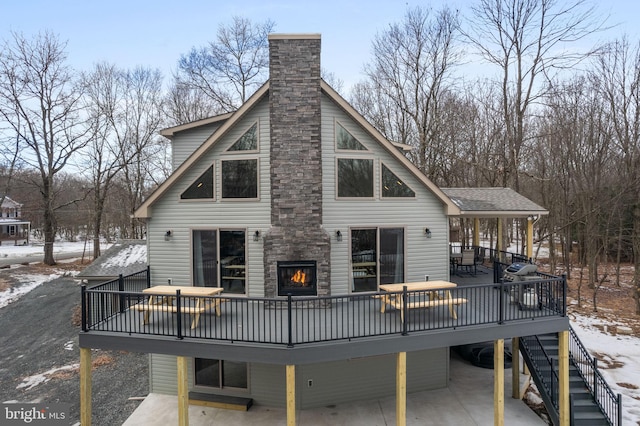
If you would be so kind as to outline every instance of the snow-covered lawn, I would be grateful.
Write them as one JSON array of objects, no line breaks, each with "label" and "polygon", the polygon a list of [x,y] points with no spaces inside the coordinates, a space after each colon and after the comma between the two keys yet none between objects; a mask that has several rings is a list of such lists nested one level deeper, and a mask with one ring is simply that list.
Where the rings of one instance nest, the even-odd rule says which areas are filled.
[{"label": "snow-covered lawn", "polygon": [[[623,336],[610,334],[608,330],[624,324],[617,323],[593,317],[572,314],[571,319],[572,326],[583,343],[592,354],[598,354],[599,359],[604,360],[599,363],[600,369],[613,391],[622,395],[623,405],[623,424],[640,424],[640,338],[633,336]],[[65,272],[60,271],[50,274],[37,275],[29,274],[21,275],[20,280],[23,285],[0,292],[0,309],[43,283],[59,277]],[[37,255],[42,252],[42,246],[10,246],[2,245],[0,249],[0,257]],[[82,251],[84,247],[84,243],[55,243],[54,253],[64,251],[75,252]],[[49,371],[37,377],[25,379],[22,386],[31,386],[39,381],[46,380],[48,375],[55,372]],[[74,368],[76,366],[66,366],[61,369]],[[0,277],[5,273],[0,270]]]}]

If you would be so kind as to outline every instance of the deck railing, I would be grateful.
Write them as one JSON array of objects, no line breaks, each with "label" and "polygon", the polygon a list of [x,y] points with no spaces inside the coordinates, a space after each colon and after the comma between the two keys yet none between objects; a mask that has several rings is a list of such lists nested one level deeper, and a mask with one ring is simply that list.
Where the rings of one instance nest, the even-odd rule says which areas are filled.
[{"label": "deck railing", "polygon": [[614,393],[598,369],[597,359],[592,357],[582,343],[572,328],[570,328],[569,349],[572,362],[577,368],[594,399],[607,419],[610,425],[618,426],[622,425],[622,408],[621,395]]},{"label": "deck railing", "polygon": [[398,296],[409,302],[420,302],[448,296],[439,291],[405,291],[398,293],[368,293],[339,296],[311,297],[261,298],[226,296],[199,296],[200,301],[214,306],[219,302],[221,315],[217,316],[213,308],[194,321],[194,313],[186,315],[197,302],[196,298],[176,294],[169,309],[149,310],[146,325],[142,318],[147,314],[136,309],[135,305],[146,303],[153,294],[139,291],[123,291],[104,285],[92,288],[82,287],[82,330],[86,332],[101,331],[121,333],[262,343],[292,346],[304,344],[446,329],[452,329],[489,324],[500,324],[539,318],[565,316],[566,284],[564,279],[553,277],[537,281],[459,286],[450,289],[452,298],[466,301],[452,307],[445,303],[422,309],[406,309],[403,314],[387,305],[382,309],[383,300],[389,296]]}]

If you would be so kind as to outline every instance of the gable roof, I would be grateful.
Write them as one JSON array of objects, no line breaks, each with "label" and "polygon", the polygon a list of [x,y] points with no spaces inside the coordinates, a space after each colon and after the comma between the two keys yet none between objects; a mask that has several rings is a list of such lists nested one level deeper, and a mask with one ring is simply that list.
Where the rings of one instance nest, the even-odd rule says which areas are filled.
[{"label": "gable roof", "polygon": [[114,244],[82,271],[77,277],[80,278],[116,278],[121,274],[125,276],[144,271],[147,267],[147,249],[146,240],[123,240]]},{"label": "gable roof", "polygon": [[218,115],[199,120],[167,128],[160,131],[160,134],[170,139],[178,132],[218,122],[223,121],[231,117],[234,113],[227,113]]},{"label": "gable roof", "polygon": [[0,199],[2,199],[2,203],[1,207],[4,208],[9,208],[13,207],[14,208],[18,208],[24,205],[13,200],[8,196],[4,196],[4,200],[0,195]]},{"label": "gable roof", "polygon": [[549,215],[548,211],[542,207],[510,188],[494,187],[486,188],[442,188],[442,190],[460,208],[460,216],[465,217],[527,217],[533,215]]},{"label": "gable roof", "polygon": [[[151,218],[151,209],[153,205],[168,189],[172,187],[189,168],[230,130],[233,126],[268,94],[270,85],[268,81],[259,89],[235,112],[219,120],[225,120],[217,130],[211,135],[173,172],[171,176],[156,189],[141,205],[134,213],[134,217],[141,218]],[[396,159],[401,163],[441,201],[445,208],[445,215],[456,215],[460,213],[458,206],[436,185],[430,180],[412,163],[399,151],[404,145],[391,143],[343,98],[325,82],[321,80],[321,89],[326,95],[357,123],[375,140],[380,144]],[[176,133],[176,127],[183,127],[179,130],[184,130],[217,121],[212,117],[211,121],[203,120],[182,126],[175,127],[173,131],[167,132],[167,135]]]}]

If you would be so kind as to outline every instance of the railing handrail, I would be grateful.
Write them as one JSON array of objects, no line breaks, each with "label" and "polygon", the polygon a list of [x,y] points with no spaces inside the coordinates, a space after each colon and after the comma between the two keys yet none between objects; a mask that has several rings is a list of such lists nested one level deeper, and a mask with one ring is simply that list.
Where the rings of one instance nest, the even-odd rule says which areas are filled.
[{"label": "railing handrail", "polygon": [[[578,367],[578,371],[583,378],[591,394],[611,425],[622,425],[621,417],[622,413],[621,398],[621,394],[615,394],[599,370],[596,359],[592,357],[571,326],[569,326],[569,334],[572,342],[576,347],[581,357],[588,362],[573,363]],[[592,374],[593,380],[593,385],[588,378],[588,373]],[[610,413],[606,407],[612,407],[615,413]],[[587,372],[583,371],[583,368],[587,368]],[[573,357],[573,352],[569,355]],[[603,398],[608,400],[603,402]],[[599,387],[596,383],[600,383]]]},{"label": "railing handrail", "polygon": [[[486,324],[498,324],[539,317],[563,316],[563,312],[557,308],[557,298],[563,297],[561,278],[525,282],[503,283],[498,289],[493,283],[468,285],[445,289],[451,292],[452,299],[465,300],[454,308],[461,314],[456,319],[450,311],[451,307],[447,302],[425,309],[406,311],[407,303],[403,315],[383,315],[379,299],[399,294],[408,300],[429,300],[428,294],[437,290],[415,290],[403,292],[375,292],[344,295],[318,296],[303,296],[292,299],[279,297],[275,298],[250,297],[222,294],[214,296],[196,296],[202,301],[212,304],[216,300],[224,300],[225,309],[233,314],[239,312],[250,312],[259,306],[264,317],[250,319],[237,317],[227,321],[238,321],[237,326],[248,328],[255,326],[254,322],[271,324],[279,328],[275,333],[278,337],[274,340],[257,340],[238,334],[237,330],[228,334],[215,335],[196,330],[187,330],[180,336],[175,329],[147,330],[128,319],[117,324],[118,329],[108,330],[110,319],[154,295],[153,291],[123,291],[108,289],[104,287],[84,288],[82,292],[86,313],[83,331],[120,331],[128,333],[157,334],[178,337],[202,337],[213,339],[293,345],[395,334],[408,334],[415,332],[457,328]],[[524,285],[540,285],[540,309],[522,313],[517,306],[503,303],[503,292]],[[196,300],[193,296],[180,295],[176,309],[154,312],[157,318],[168,324],[175,324],[175,310],[179,310]],[[467,300],[494,301],[486,305],[479,303],[466,314]],[[205,327],[218,327],[213,316],[205,316]],[[322,322],[329,321],[336,330],[335,335],[322,330],[327,325]],[[437,321],[430,323],[424,320],[430,313],[437,310]],[[334,317],[333,305],[343,309],[344,317]],[[280,340],[280,332],[284,336],[289,338]],[[485,309],[479,316],[477,309]],[[279,311],[286,315],[279,318]],[[278,312],[273,312],[274,306]]]}]

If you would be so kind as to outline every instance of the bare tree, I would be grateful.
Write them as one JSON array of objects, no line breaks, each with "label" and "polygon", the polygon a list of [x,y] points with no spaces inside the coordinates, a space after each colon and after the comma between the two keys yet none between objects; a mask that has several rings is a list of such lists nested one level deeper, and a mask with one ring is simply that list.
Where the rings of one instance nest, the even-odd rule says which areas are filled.
[{"label": "bare tree", "polygon": [[38,170],[40,175],[39,188],[41,195],[44,218],[43,231],[45,240],[44,253],[44,263],[50,265],[55,264],[53,256],[53,246],[56,228],[56,212],[61,206],[56,200],[55,183],[57,175],[66,167],[73,156],[87,144],[86,132],[81,123],[78,100],[79,96],[74,83],[72,70],[66,64],[65,43],[60,42],[56,36],[46,31],[30,40],[17,33],[12,33],[13,39],[5,43],[0,54],[0,115],[8,123],[24,149],[21,155],[26,163]]},{"label": "bare tree", "polygon": [[391,25],[386,31],[377,34],[373,42],[373,62],[365,68],[368,80],[355,88],[352,103],[391,140],[413,146],[415,150],[409,154],[414,163],[430,177],[436,165],[429,151],[439,152],[437,135],[442,121],[439,116],[441,98],[450,83],[451,71],[460,57],[455,47],[455,38],[458,27],[457,15],[446,7],[433,14],[428,10],[417,7],[408,11],[401,23]]},{"label": "bare tree", "polygon": [[178,63],[178,71],[174,77],[176,87],[194,89],[206,95],[214,107],[216,113],[230,112],[238,108],[267,79],[266,72],[268,68],[268,35],[276,25],[272,21],[268,20],[262,23],[253,23],[246,18],[234,17],[230,25],[221,25],[218,29],[216,39],[204,47],[194,48],[187,54],[182,56]]},{"label": "bare tree", "polygon": [[[138,68],[131,71],[121,70],[114,65],[104,64],[97,64],[92,72],[83,76],[86,110],[90,117],[93,137],[88,148],[89,166],[92,184],[93,212],[92,222],[94,258],[100,255],[100,237],[102,233],[102,224],[107,198],[116,178],[122,170],[134,163],[150,161],[147,150],[155,141],[154,135],[159,129],[162,122],[161,118],[162,96],[161,90],[162,78],[160,71],[143,68]],[[135,206],[124,206],[119,207],[132,211]]]},{"label": "bare tree", "polygon": [[602,28],[602,24],[596,20],[594,7],[589,7],[587,0],[573,0],[569,2],[558,0],[480,0],[477,6],[472,7],[472,15],[468,21],[469,29],[465,34],[470,42],[476,47],[485,60],[499,68],[501,74],[502,118],[505,130],[503,152],[503,186],[510,186],[519,191],[519,174],[522,148],[526,140],[526,119],[531,106],[544,94],[545,82],[539,80],[550,79],[558,72],[577,63],[592,52],[580,52],[568,44],[581,40]]},{"label": "bare tree", "polygon": [[607,48],[602,51],[596,62],[596,68],[592,73],[593,78],[599,83],[598,87],[599,93],[608,105],[608,121],[612,126],[612,138],[615,142],[615,149],[619,156],[616,166],[616,170],[621,173],[619,183],[618,192],[627,194],[629,211],[632,218],[631,242],[635,269],[634,277],[636,313],[640,314],[640,249],[640,168],[638,164],[640,157],[640,43],[632,44],[624,37],[609,44]]}]

